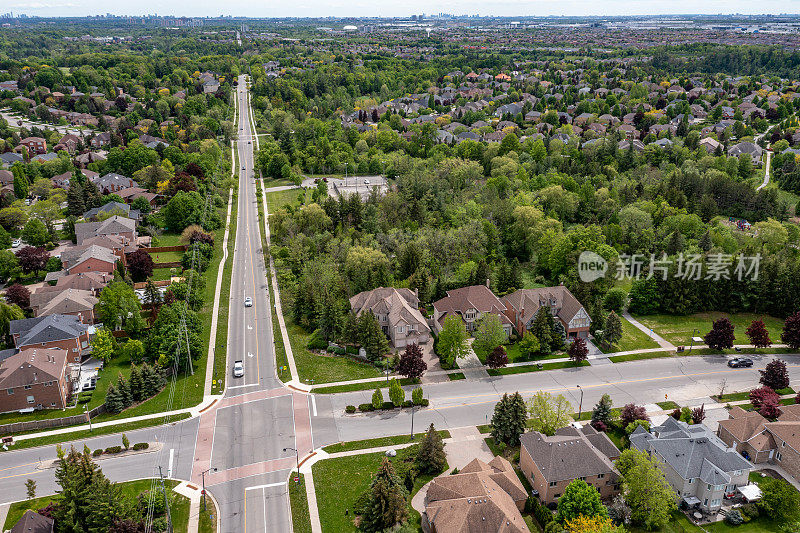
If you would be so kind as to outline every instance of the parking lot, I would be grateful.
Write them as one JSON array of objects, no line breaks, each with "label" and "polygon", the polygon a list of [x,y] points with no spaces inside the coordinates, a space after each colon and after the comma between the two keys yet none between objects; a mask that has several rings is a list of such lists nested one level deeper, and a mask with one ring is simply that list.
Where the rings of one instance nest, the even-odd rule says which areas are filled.
[{"label": "parking lot", "polygon": [[[335,198],[342,195],[347,196],[351,194],[359,194],[364,199],[368,198],[373,190],[377,190],[379,195],[384,195],[388,188],[388,183],[386,177],[379,175],[371,176],[349,176],[346,178],[327,177],[328,194]],[[306,188],[311,188],[315,187],[315,181],[320,178],[307,179],[303,182],[302,186]]]}]

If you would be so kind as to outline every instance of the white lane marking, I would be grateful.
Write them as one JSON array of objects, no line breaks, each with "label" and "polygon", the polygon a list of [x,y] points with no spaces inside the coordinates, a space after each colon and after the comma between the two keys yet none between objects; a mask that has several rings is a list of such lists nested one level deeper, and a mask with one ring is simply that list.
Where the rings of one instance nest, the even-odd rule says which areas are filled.
[{"label": "white lane marking", "polygon": [[285,481],[281,481],[283,482],[278,482],[260,485],[247,487],[245,488],[245,492],[249,490],[255,490],[268,488],[285,485],[288,483]]},{"label": "white lane marking", "polygon": [[169,455],[168,472],[168,478],[172,478],[173,463],[174,457],[174,448],[171,448],[170,451]]},{"label": "white lane marking", "polygon": [[266,492],[266,488],[262,488],[262,498],[264,510],[264,524],[265,530],[264,528],[265,533],[269,532],[268,531],[267,526],[268,521],[267,520],[267,509]]},{"label": "white lane marking", "polygon": [[313,414],[313,416],[317,416],[317,408],[316,404],[315,397],[312,393],[312,395],[310,395],[311,399]]},{"label": "white lane marking", "polygon": [[249,352],[248,353],[248,357],[251,358],[253,357],[253,354]]},{"label": "white lane marking", "polygon": [[226,387],[229,389],[235,389],[249,387],[257,386],[259,384],[255,383],[251,383],[253,384],[248,384],[232,386]]}]

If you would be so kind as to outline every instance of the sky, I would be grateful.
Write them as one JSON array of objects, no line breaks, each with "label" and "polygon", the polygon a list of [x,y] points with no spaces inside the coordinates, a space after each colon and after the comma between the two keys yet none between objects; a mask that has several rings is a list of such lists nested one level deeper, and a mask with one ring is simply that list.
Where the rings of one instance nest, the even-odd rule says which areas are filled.
[{"label": "sky", "polygon": [[150,14],[184,16],[217,16],[222,15],[260,17],[324,17],[407,16],[420,13],[432,14],[439,13],[515,16],[548,15],[631,15],[688,13],[719,14],[724,13],[761,14],[800,13],[800,0],[764,0],[757,2],[750,0],[644,0],[633,2],[626,0],[450,0],[437,1],[409,0],[400,3],[395,0],[300,0],[293,2],[274,0],[227,0],[223,2],[207,0],[140,0],[133,2],[109,2],[105,0],[5,0],[0,7],[0,11],[42,16],[80,16],[110,13],[117,15],[143,15]]}]

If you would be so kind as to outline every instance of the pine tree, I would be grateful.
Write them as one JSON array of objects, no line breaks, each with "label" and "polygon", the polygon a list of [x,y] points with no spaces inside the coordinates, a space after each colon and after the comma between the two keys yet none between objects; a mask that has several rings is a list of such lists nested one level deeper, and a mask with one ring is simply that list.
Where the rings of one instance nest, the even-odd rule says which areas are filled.
[{"label": "pine tree", "polygon": [[603,334],[603,340],[609,347],[617,343],[622,337],[622,325],[621,320],[617,314],[612,310],[606,318]]},{"label": "pine tree", "polygon": [[591,418],[591,422],[601,422],[607,426],[608,426],[611,420],[611,414],[613,403],[609,394],[603,394],[603,395],[594,408]]},{"label": "pine tree", "polygon": [[76,217],[81,217],[86,210],[84,200],[82,188],[76,181],[72,180],[69,188],[67,194],[68,213]]},{"label": "pine tree", "polygon": [[549,307],[543,306],[538,311],[530,330],[537,338],[540,344],[539,352],[543,354],[550,354],[553,349],[553,327],[554,321]]},{"label": "pine tree", "polygon": [[373,362],[377,361],[385,354],[389,351],[388,341],[374,315],[370,312],[363,312],[359,318],[360,340],[361,345],[366,352],[368,359]]},{"label": "pine tree", "polygon": [[519,437],[525,430],[525,426],[527,415],[526,406],[521,396],[518,392],[511,395],[505,394],[497,404],[496,403],[491,425],[492,427],[491,435],[497,443],[502,442],[508,445],[517,445],[519,442]]},{"label": "pine tree", "polygon": [[129,407],[133,402],[133,397],[130,385],[128,381],[119,373],[117,384],[117,389],[123,402],[124,408]]},{"label": "pine tree", "polygon": [[352,311],[346,315],[342,329],[341,339],[344,344],[355,345],[359,343],[360,334],[359,323],[359,317]]},{"label": "pine tree", "polygon": [[146,399],[145,392],[143,385],[142,374],[141,370],[137,366],[132,366],[129,380],[130,390],[134,401],[139,402]]},{"label": "pine tree", "polygon": [[420,444],[416,459],[417,466],[420,473],[431,474],[438,474],[446,467],[446,455],[444,451],[444,445],[440,434],[435,429],[433,424],[431,423],[425,435]]},{"label": "pine tree", "polygon": [[381,467],[373,479],[368,494],[368,502],[360,524],[361,529],[367,533],[374,533],[381,532],[407,519],[407,502],[408,492],[397,474],[388,458],[384,458]]},{"label": "pine tree", "polygon": [[105,403],[106,408],[110,413],[115,414],[121,412],[125,407],[124,400],[121,394],[113,384],[110,384],[106,392]]},{"label": "pine tree", "polygon": [[708,252],[713,247],[713,243],[709,232],[707,230],[703,235],[698,242],[699,248],[705,252]]}]

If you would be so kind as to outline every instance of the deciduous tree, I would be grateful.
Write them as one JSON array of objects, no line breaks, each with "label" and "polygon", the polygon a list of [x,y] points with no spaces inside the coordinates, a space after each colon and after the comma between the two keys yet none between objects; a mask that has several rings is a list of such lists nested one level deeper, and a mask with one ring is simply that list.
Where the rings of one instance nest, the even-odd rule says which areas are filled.
[{"label": "deciduous tree", "polygon": [[547,435],[554,435],[557,430],[568,425],[572,420],[571,414],[572,410],[571,403],[562,395],[554,396],[548,392],[538,391],[535,395],[530,398],[527,403],[527,411],[531,419],[531,428]]},{"label": "deciduous tree", "polygon": [[399,374],[412,379],[419,379],[427,369],[427,363],[423,360],[423,356],[421,348],[416,343],[407,345],[398,362],[395,369]]},{"label": "deciduous tree", "polygon": [[779,390],[787,388],[789,385],[789,373],[785,362],[777,359],[774,359],[766,365],[764,369],[759,371],[761,375],[760,382],[761,384],[774,390]]},{"label": "deciduous tree", "polygon": [[154,263],[150,254],[140,247],[138,250],[127,255],[127,267],[134,282],[141,282],[146,280],[153,274]]},{"label": "deciduous tree", "polygon": [[5,298],[8,303],[12,305],[16,305],[23,309],[28,309],[30,306],[30,298],[31,294],[28,288],[18,283],[7,288],[5,294]]},{"label": "deciduous tree", "polygon": [[567,352],[569,356],[570,360],[577,364],[587,360],[589,351],[585,341],[581,338],[575,338],[569,347]]},{"label": "deciduous tree", "polygon": [[628,449],[623,451],[616,463],[623,480],[625,501],[630,506],[633,523],[650,530],[659,529],[669,522],[672,513],[677,507],[675,501],[675,493],[661,470],[657,458],[651,458],[647,453],[633,449]]},{"label": "deciduous tree", "polygon": [[455,315],[450,315],[445,318],[443,328],[439,336],[436,344],[438,355],[449,365],[453,365],[456,360],[467,356],[469,352],[468,335],[466,331],[465,326],[461,318]]},{"label": "deciduous tree", "polygon": [[704,342],[712,349],[719,350],[732,348],[735,339],[734,330],[734,326],[727,317],[723,317],[714,321],[711,329],[704,338]]},{"label": "deciduous tree", "polygon": [[508,358],[507,353],[504,347],[500,345],[493,349],[487,358],[486,364],[489,368],[494,369],[501,368],[507,366],[508,362]]},{"label": "deciduous tree", "polygon": [[506,334],[497,315],[490,313],[485,313],[479,320],[474,336],[474,340],[471,347],[479,359],[485,360],[492,351],[506,340]]},{"label": "deciduous tree", "polygon": [[746,330],[746,334],[751,343],[757,348],[766,348],[772,344],[769,333],[762,320],[754,320]]},{"label": "deciduous tree", "polygon": [[800,311],[798,311],[786,318],[782,332],[781,339],[783,343],[787,344],[791,349],[796,350],[800,349]]},{"label": "deciduous tree", "polygon": [[558,507],[557,520],[563,523],[576,519],[581,516],[588,517],[593,517],[597,516],[604,517],[608,517],[608,512],[601,499],[600,494],[594,486],[587,484],[585,480],[576,479],[569,483],[561,496],[558,500]]}]

